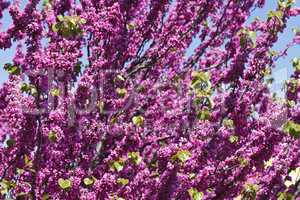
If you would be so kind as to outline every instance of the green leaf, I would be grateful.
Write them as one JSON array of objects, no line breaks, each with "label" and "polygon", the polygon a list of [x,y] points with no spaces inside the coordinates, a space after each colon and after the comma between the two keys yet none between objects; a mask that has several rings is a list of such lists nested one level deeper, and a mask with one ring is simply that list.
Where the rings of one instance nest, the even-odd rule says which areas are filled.
[{"label": "green leaf", "polygon": [[50,2],[50,0],[43,0],[43,4],[42,2],[43,7],[47,6]]},{"label": "green leaf", "polygon": [[241,48],[245,48],[247,46],[247,42],[250,40],[255,48],[256,44],[256,40],[257,34],[255,31],[250,31],[249,29],[245,28],[243,29],[239,32],[240,34],[240,44]]},{"label": "green leaf", "polygon": [[22,83],[20,88],[22,92],[29,92],[30,90],[30,86],[26,83]]},{"label": "green leaf", "polygon": [[268,21],[272,19],[275,15],[275,13],[272,9],[272,11],[269,11],[268,16]]},{"label": "green leaf", "polygon": [[27,193],[23,192],[21,192],[17,194],[17,199],[21,198],[25,198],[26,195],[27,197]]},{"label": "green leaf", "polygon": [[234,121],[231,119],[226,118],[226,119],[223,120],[223,125],[228,128],[233,128],[234,126]]},{"label": "green leaf", "polygon": [[87,22],[87,20],[82,18],[80,18],[79,23],[82,24],[86,24]]},{"label": "green leaf", "polygon": [[282,25],[283,21],[282,20],[283,16],[283,12],[279,10],[277,11],[270,11],[268,14],[268,21],[269,21],[274,18],[276,18]]},{"label": "green leaf", "polygon": [[279,10],[280,11],[276,11],[275,14],[276,17],[282,25],[283,21],[282,20],[283,16],[283,12]]},{"label": "green leaf", "polygon": [[300,133],[300,124],[298,124],[293,121],[287,121],[283,126],[283,132],[284,132],[295,138],[298,138]]},{"label": "green leaf", "polygon": [[154,153],[149,164],[150,164],[150,167],[155,168],[159,167],[158,166],[157,157],[157,153]]},{"label": "green leaf", "polygon": [[128,155],[128,157],[132,163],[133,162],[136,166],[137,165],[142,161],[142,157],[141,159],[139,152],[129,152]]},{"label": "green leaf", "polygon": [[118,76],[117,74],[117,79],[121,81],[125,81],[125,78],[123,76],[119,74]]},{"label": "green leaf", "polygon": [[7,71],[11,74],[16,75],[20,74],[20,69],[18,67],[14,66],[12,67]]},{"label": "green leaf", "polygon": [[[203,88],[195,88],[195,91],[196,97],[200,97],[201,98],[205,97],[209,97],[212,93],[211,87],[207,87]],[[212,101],[211,103],[213,103]]]},{"label": "green leaf", "polygon": [[197,115],[197,118],[200,120],[209,120],[211,115],[211,113],[208,109],[204,109],[204,110],[199,111]]},{"label": "green leaf", "polygon": [[64,18],[66,18],[65,22],[66,20],[69,24],[71,28],[72,27],[76,26],[77,20],[75,17],[71,16],[67,16]]},{"label": "green leaf", "polygon": [[210,80],[210,76],[209,72],[193,71],[191,75],[192,79],[192,85],[194,85],[199,81],[204,82],[208,82]]},{"label": "green leaf", "polygon": [[283,17],[283,12],[279,10],[275,12],[275,16],[279,19],[281,20]]},{"label": "green leaf", "polygon": [[76,75],[77,75],[81,73],[81,62],[77,62],[74,67],[74,71]]},{"label": "green leaf", "polygon": [[286,83],[288,85],[288,89],[290,92],[295,93],[298,87],[300,87],[300,80],[293,78],[289,79]]},{"label": "green leaf", "polygon": [[96,180],[96,178],[95,177],[89,178],[87,177],[86,179],[85,177],[83,181],[86,186],[90,186],[93,185]]},{"label": "green leaf", "polygon": [[48,135],[48,139],[52,142],[56,142],[57,140],[57,135],[55,131],[51,130]]},{"label": "green leaf", "polygon": [[30,88],[30,94],[34,96],[37,96],[38,92],[35,86],[31,85]]},{"label": "green leaf", "polygon": [[60,94],[60,90],[56,88],[52,89],[51,88],[50,94],[54,97],[58,97]]},{"label": "green leaf", "polygon": [[111,162],[110,167],[111,170],[119,172],[123,170],[124,166],[124,161],[120,159],[119,160]]},{"label": "green leaf", "polygon": [[270,167],[272,167],[274,159],[275,158],[271,158],[267,161],[264,161],[264,169],[266,169]]},{"label": "green leaf", "polygon": [[207,28],[209,28],[209,22],[210,21],[206,20],[203,22],[203,26]]},{"label": "green leaf", "polygon": [[33,165],[32,159],[31,161],[30,159],[25,153],[24,158],[25,166],[28,167],[32,167]]},{"label": "green leaf", "polygon": [[243,50],[246,46],[247,44],[247,37],[244,35],[243,34],[240,38],[240,45]]},{"label": "green leaf", "polygon": [[104,113],[104,102],[102,101],[98,101],[97,104],[97,106],[101,115],[102,114]]},{"label": "green leaf", "polygon": [[68,38],[72,36],[72,32],[71,29],[68,28],[68,27],[64,27],[60,29],[62,30],[60,31],[62,36],[65,38]]},{"label": "green leaf", "polygon": [[127,25],[127,29],[130,30],[132,30],[136,28],[136,25],[132,23],[131,23]]},{"label": "green leaf", "polygon": [[9,63],[8,63],[4,65],[4,69],[10,74],[15,75],[20,75],[21,69],[17,66],[15,66]]},{"label": "green leaf", "polygon": [[209,105],[207,106],[213,106],[213,101],[209,98],[212,94],[212,89],[210,81],[210,75],[208,72],[194,71],[193,71],[191,75],[192,78],[191,83],[191,88],[195,93],[197,98],[203,98],[203,97],[207,98],[206,101]]},{"label": "green leaf", "polygon": [[44,193],[42,197],[42,200],[49,200],[50,199],[50,195],[46,193]]},{"label": "green leaf", "polygon": [[56,24],[52,24],[51,28],[53,32],[58,32],[60,28],[60,27],[58,23],[54,23]]},{"label": "green leaf", "polygon": [[254,45],[255,47],[256,43],[256,38],[257,36],[255,31],[249,31],[248,34],[250,39]]},{"label": "green leaf", "polygon": [[66,16],[58,15],[58,23],[52,25],[52,29],[54,32],[58,32],[61,35],[66,38],[73,36],[79,35],[83,32],[80,26],[81,25],[86,23],[86,20],[75,15],[73,16]]},{"label": "green leaf", "polygon": [[16,170],[18,175],[22,175],[25,171],[25,170],[18,168]]},{"label": "green leaf", "polygon": [[296,70],[296,71],[300,71],[300,59],[299,58],[295,58],[292,60],[293,66]]},{"label": "green leaf", "polygon": [[207,102],[207,106],[210,108],[208,109],[212,109],[214,106],[215,105],[213,99],[211,97],[208,97],[206,98]]},{"label": "green leaf", "polygon": [[185,150],[181,150],[179,151],[174,155],[173,155],[171,159],[174,161],[178,160],[183,163],[190,159],[190,158],[192,155],[189,151]]},{"label": "green leaf", "polygon": [[194,188],[190,188],[188,191],[189,195],[191,199],[192,200],[202,200],[204,195],[203,193],[198,191],[198,190]]},{"label": "green leaf", "polygon": [[238,157],[238,160],[241,166],[244,167],[248,165],[249,163],[250,162],[246,159],[242,157]]},{"label": "green leaf", "polygon": [[1,195],[5,195],[9,193],[10,190],[16,187],[16,183],[13,182],[5,179],[1,179],[3,180],[0,182],[0,191]]},{"label": "green leaf", "polygon": [[117,88],[116,91],[119,97],[124,98],[126,96],[127,92],[128,91],[124,88]]},{"label": "green leaf", "polygon": [[140,93],[144,93],[146,90],[146,88],[144,86],[140,85],[138,85],[136,89],[136,91]]},{"label": "green leaf", "polygon": [[237,143],[239,138],[238,136],[233,135],[232,134],[229,138],[230,143]]},{"label": "green leaf", "polygon": [[290,108],[294,107],[296,105],[295,101],[291,100],[287,100],[286,103],[286,105]]},{"label": "green leaf", "polygon": [[124,178],[118,178],[117,181],[118,184],[125,186],[129,183],[129,180]]},{"label": "green leaf", "polygon": [[294,34],[298,34],[300,30],[297,28],[292,28],[292,30]]},{"label": "green leaf", "polygon": [[61,189],[65,190],[71,188],[72,184],[71,180],[67,179],[59,178],[58,183]]},{"label": "green leaf", "polygon": [[112,195],[108,198],[111,200],[126,200],[124,198],[120,197],[119,197],[116,195]]},{"label": "green leaf", "polygon": [[57,18],[60,22],[63,22],[65,19],[63,15],[58,15]]},{"label": "green leaf", "polygon": [[276,1],[278,2],[279,9],[282,9],[280,10],[285,9],[290,9],[291,7],[295,2],[295,0],[280,0]]},{"label": "green leaf", "polygon": [[243,193],[243,199],[256,199],[256,193],[258,192],[259,188],[259,186],[255,184],[249,183],[248,182],[245,186]]},{"label": "green leaf", "polygon": [[140,115],[136,116],[135,115],[132,119],[133,124],[139,127],[140,125],[141,127],[144,123],[144,118]]},{"label": "green leaf", "polygon": [[294,196],[290,193],[284,192],[280,192],[279,194],[278,192],[278,196],[277,200],[294,200]]},{"label": "green leaf", "polygon": [[110,121],[111,124],[115,124],[117,122],[118,118],[117,115],[116,117],[112,117]]},{"label": "green leaf", "polygon": [[16,143],[17,142],[13,139],[11,138],[7,140],[6,143],[7,147],[9,148],[13,147]]},{"label": "green leaf", "polygon": [[194,173],[190,173],[189,175],[189,179],[191,179],[191,180],[195,178],[196,176],[196,174]]},{"label": "green leaf", "polygon": [[269,53],[270,57],[276,56],[280,54],[279,53],[273,50],[270,50]]}]

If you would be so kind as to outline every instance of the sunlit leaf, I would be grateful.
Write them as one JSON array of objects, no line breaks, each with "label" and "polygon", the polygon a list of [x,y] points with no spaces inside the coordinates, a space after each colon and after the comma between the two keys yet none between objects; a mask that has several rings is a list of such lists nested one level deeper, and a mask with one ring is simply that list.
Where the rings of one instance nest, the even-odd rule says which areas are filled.
[{"label": "sunlit leaf", "polygon": [[239,139],[239,137],[235,135],[231,135],[229,138],[230,143],[237,143]]},{"label": "sunlit leaf", "polygon": [[110,168],[112,171],[116,171],[119,172],[123,170],[124,166],[124,161],[121,159],[117,159],[119,160],[113,161],[110,163]]},{"label": "sunlit leaf", "polygon": [[57,135],[55,131],[51,130],[48,135],[48,139],[52,142],[56,142],[57,140]]},{"label": "sunlit leaf", "polygon": [[270,167],[272,167],[274,159],[275,158],[270,158],[269,160],[265,161],[264,162],[264,168],[266,169]]},{"label": "sunlit leaf", "polygon": [[72,184],[72,181],[68,179],[59,178],[58,183],[61,189],[63,189],[63,190],[71,188]]},{"label": "sunlit leaf", "polygon": [[293,121],[287,121],[283,126],[283,131],[288,134],[295,138],[298,138],[300,133],[300,124],[297,123]]},{"label": "sunlit leaf", "polygon": [[136,116],[135,115],[132,119],[133,124],[137,126],[142,126],[144,123],[144,118],[140,115]]},{"label": "sunlit leaf", "polygon": [[203,193],[198,191],[198,190],[194,188],[190,188],[188,191],[189,195],[191,199],[192,200],[202,200],[204,196],[204,195]]},{"label": "sunlit leaf", "polygon": [[174,161],[178,160],[183,163],[190,159],[192,155],[189,151],[185,150],[181,150],[179,151],[174,155],[173,155],[171,159]]},{"label": "sunlit leaf", "polygon": [[7,63],[4,65],[4,69],[10,74],[15,75],[20,75],[21,69],[17,66],[13,65],[9,63]]},{"label": "sunlit leaf", "polygon": [[209,120],[211,115],[211,112],[207,109],[203,110],[202,110],[198,112],[197,117],[198,119],[203,120]]},{"label": "sunlit leaf", "polygon": [[60,95],[60,90],[56,88],[53,89],[52,88],[50,92],[52,96],[57,97]]},{"label": "sunlit leaf", "polygon": [[142,159],[140,155],[139,152],[129,152],[128,155],[128,157],[132,163],[133,162],[136,166],[137,165],[142,161]]},{"label": "sunlit leaf", "polygon": [[118,184],[125,186],[129,183],[129,180],[124,178],[118,178],[117,181]]},{"label": "sunlit leaf", "polygon": [[119,97],[124,98],[126,96],[127,92],[128,91],[124,88],[117,88],[116,91]]},{"label": "sunlit leaf", "polygon": [[278,196],[277,200],[294,200],[294,196],[290,193],[286,192],[281,192],[277,194],[279,195]]},{"label": "sunlit leaf", "polygon": [[83,179],[83,181],[86,186],[90,186],[94,184],[96,180],[96,178],[94,177],[87,177]]}]

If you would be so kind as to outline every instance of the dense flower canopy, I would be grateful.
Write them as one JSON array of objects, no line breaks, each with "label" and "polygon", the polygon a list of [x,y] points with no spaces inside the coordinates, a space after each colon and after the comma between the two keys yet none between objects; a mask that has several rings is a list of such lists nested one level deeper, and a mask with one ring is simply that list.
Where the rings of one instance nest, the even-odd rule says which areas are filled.
[{"label": "dense flower canopy", "polygon": [[[264,0],[52,0],[45,1],[30,0],[23,6],[25,0],[0,1],[0,17],[7,10],[12,18],[12,24],[0,33],[0,48],[9,50],[14,42],[18,45],[12,62],[2,66],[11,75],[0,89],[0,199],[75,199],[101,200],[144,199],[170,200],[231,199],[277,199],[284,200],[300,198],[300,145],[298,137],[300,133],[300,81],[300,58],[293,59],[294,73],[286,83],[286,99],[281,99],[273,95],[269,88],[272,83],[271,73],[277,59],[286,55],[287,49],[300,43],[300,32],[296,29],[294,39],[281,53],[271,50],[291,17],[300,15],[300,9],[295,7],[293,0],[278,0],[278,9],[268,12],[266,21],[258,18],[246,23],[252,11],[264,5]],[[187,55],[187,51],[196,39],[199,43],[192,55]]]}]

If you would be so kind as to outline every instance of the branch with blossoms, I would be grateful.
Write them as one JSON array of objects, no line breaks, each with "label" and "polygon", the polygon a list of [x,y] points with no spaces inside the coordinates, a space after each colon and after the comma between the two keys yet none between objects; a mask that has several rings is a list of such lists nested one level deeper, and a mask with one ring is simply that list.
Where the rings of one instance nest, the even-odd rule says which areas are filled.
[{"label": "branch with blossoms", "polygon": [[7,29],[0,32],[0,48],[5,50],[17,47],[12,61],[2,67],[10,76],[0,88],[0,199],[113,199],[117,200],[128,199],[282,199],[296,199],[299,195],[299,138],[300,134],[299,103],[299,89],[300,59],[295,57],[292,61],[294,72],[289,78],[286,73],[285,98],[275,97],[270,88],[272,84],[272,74],[279,58],[284,58],[290,48],[299,43],[299,32],[295,30],[295,38],[279,54],[271,50],[285,30],[291,17],[300,15],[299,9],[294,6],[294,0],[278,0],[276,9],[269,12],[266,20],[249,18],[255,10],[266,5],[264,0],[224,0],[171,1],[167,0],[113,1],[45,1],[42,6],[39,0],[25,1],[0,1],[0,15],[2,22],[6,20],[4,12],[8,12],[12,19]]}]

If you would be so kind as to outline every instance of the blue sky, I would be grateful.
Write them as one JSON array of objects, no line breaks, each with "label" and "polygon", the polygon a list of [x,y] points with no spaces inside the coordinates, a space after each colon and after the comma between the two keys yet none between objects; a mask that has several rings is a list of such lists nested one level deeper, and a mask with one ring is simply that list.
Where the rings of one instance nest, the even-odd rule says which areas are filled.
[{"label": "blue sky", "polygon": [[[292,72],[291,62],[292,58],[299,56],[300,58],[300,45],[299,45],[289,49],[287,57],[279,59],[277,63],[277,66],[273,73],[275,79],[275,83],[273,89],[275,91],[279,91],[283,82],[285,81]],[[300,17],[295,17],[290,19],[285,32],[281,34],[279,40],[273,49],[278,51],[282,49],[292,40],[294,34],[291,29],[296,27],[300,28]],[[5,50],[0,50],[0,85],[6,80],[8,76],[7,72],[2,69],[4,64],[12,61],[13,56],[15,52],[16,44],[14,44],[12,48]],[[259,17],[262,19],[266,19],[267,15],[270,10],[276,10],[277,0],[266,0],[266,4],[264,8],[255,10],[249,19],[251,22],[255,17]],[[9,15],[8,11],[4,11],[4,16],[1,20],[1,31],[5,31],[11,23],[11,19]],[[191,47],[190,52],[186,53],[190,54],[193,48],[198,45],[197,40]],[[28,1],[22,0],[22,5],[23,7],[26,3]],[[300,7],[300,0],[297,0],[296,5]]]}]

